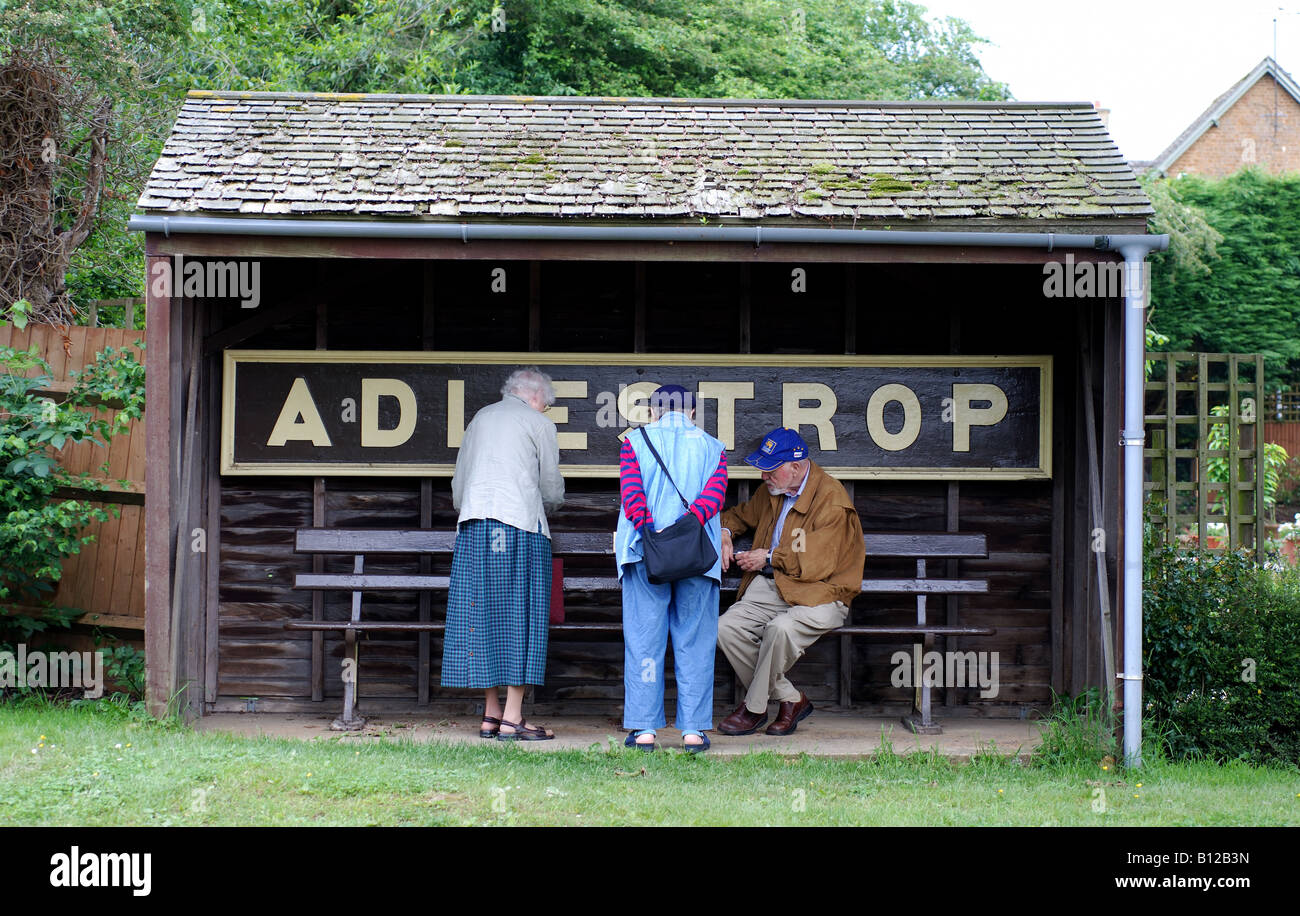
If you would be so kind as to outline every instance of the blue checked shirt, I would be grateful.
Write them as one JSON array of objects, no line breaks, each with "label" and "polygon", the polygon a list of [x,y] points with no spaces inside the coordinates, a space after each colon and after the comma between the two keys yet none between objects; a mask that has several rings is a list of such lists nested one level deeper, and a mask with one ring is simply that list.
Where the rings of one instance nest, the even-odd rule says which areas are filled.
[{"label": "blue checked shirt", "polygon": [[770,555],[779,546],[784,524],[789,512],[803,491],[811,474],[809,467],[797,491],[793,494],[785,494],[782,507],[774,526],[771,542],[768,551],[769,561],[766,568],[770,569]]}]

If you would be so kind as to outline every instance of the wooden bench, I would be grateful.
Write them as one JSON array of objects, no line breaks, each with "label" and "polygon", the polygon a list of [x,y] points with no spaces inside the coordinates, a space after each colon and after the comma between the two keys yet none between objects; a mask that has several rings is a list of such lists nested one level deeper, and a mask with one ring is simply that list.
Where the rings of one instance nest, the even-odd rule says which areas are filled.
[{"label": "wooden bench", "polygon": [[[294,620],[284,623],[287,630],[343,632],[345,641],[343,713],[331,726],[342,731],[362,728],[365,721],[356,711],[357,634],[365,632],[442,632],[446,622],[430,620],[427,602],[421,601],[421,620],[366,620],[361,613],[363,592],[413,591],[418,592],[446,591],[450,576],[430,573],[378,574],[365,572],[365,557],[375,555],[409,555],[450,558],[456,531],[431,529],[384,530],[303,528],[296,532],[295,551],[320,555],[352,555],[354,564],[351,573],[298,573],[295,588],[351,591],[351,612],[349,620]],[[933,636],[991,635],[994,629],[930,624],[926,618],[926,596],[933,595],[987,593],[987,580],[927,577],[926,560],[986,557],[985,537],[979,534],[892,532],[865,534],[867,559],[915,559],[916,578],[866,578],[861,585],[865,594],[915,594],[917,610],[917,624],[844,626],[831,632],[844,636],[922,636],[928,647]],[[613,557],[612,535],[605,533],[555,532],[552,538],[553,556],[589,560]],[[612,570],[608,575],[564,575],[564,592],[619,592],[619,580]],[[930,715],[930,685],[916,686],[914,711],[902,721],[911,729],[925,733],[940,731]],[[621,632],[621,624],[595,621],[550,625],[551,633]],[[734,592],[740,578],[725,577],[721,589]]]},{"label": "wooden bench", "polygon": [[[366,720],[356,712],[357,633],[367,632],[442,632],[446,622],[429,619],[392,621],[362,619],[361,602],[363,592],[447,591],[450,576],[428,573],[394,575],[365,573],[364,564],[367,555],[410,555],[451,558],[456,534],[454,530],[420,529],[389,530],[304,528],[296,531],[295,552],[354,556],[352,573],[296,573],[294,587],[303,589],[351,591],[351,613],[349,621],[295,620],[286,622],[285,629],[343,632],[345,643],[343,714],[330,726],[337,730],[362,729]],[[558,557],[613,558],[613,542],[610,533],[555,532],[552,538],[552,555]],[[602,576],[564,576],[564,591],[619,591],[617,575]],[[621,623],[586,622],[577,624],[550,624],[550,632],[621,632]],[[422,618],[427,603],[421,602]]]}]

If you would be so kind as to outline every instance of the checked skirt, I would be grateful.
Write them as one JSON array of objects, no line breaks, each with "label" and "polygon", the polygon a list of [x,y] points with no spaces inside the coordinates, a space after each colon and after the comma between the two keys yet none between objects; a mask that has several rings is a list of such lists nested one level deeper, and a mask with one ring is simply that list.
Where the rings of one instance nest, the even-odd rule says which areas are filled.
[{"label": "checked skirt", "polygon": [[544,684],[552,571],[550,540],[539,533],[529,533],[493,519],[470,519],[458,525],[451,570],[441,680],[443,687],[486,688],[507,685]]}]

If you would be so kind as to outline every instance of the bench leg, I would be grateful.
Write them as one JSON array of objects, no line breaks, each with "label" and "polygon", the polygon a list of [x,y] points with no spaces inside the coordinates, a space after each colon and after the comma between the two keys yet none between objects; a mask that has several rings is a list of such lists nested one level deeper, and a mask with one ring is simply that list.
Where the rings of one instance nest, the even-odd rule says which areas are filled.
[{"label": "bench leg", "polygon": [[365,718],[357,714],[356,707],[357,655],[356,632],[350,630],[345,633],[345,660],[351,660],[351,666],[345,665],[343,672],[344,700],[343,714],[331,723],[331,730],[340,731],[353,731],[363,729],[366,723]]},{"label": "bench leg", "polygon": [[[935,735],[942,733],[942,727],[933,721],[931,714],[931,687],[921,672],[915,672],[918,676],[915,686],[914,705],[912,712],[901,720],[904,725],[915,734]],[[926,596],[920,593],[917,597],[917,623],[923,627],[926,623]],[[932,650],[934,639],[932,634],[926,633],[922,639],[922,656]],[[925,560],[917,560],[918,578],[925,579]]]}]

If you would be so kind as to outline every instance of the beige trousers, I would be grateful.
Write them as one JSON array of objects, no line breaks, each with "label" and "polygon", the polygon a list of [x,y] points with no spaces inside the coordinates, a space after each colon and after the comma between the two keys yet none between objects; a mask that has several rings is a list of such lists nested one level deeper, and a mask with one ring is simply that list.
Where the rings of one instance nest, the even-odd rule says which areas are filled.
[{"label": "beige trousers", "polygon": [[751,582],[742,599],[730,607],[719,619],[718,643],[746,690],[744,705],[753,714],[765,714],[770,700],[781,702],[798,702],[800,692],[784,675],[814,642],[826,632],[844,624],[849,609],[839,601],[816,606],[793,606],[786,603],[776,588],[773,580],[760,576]]}]

